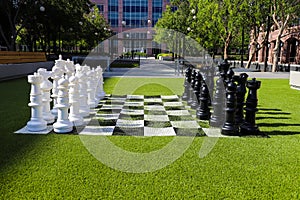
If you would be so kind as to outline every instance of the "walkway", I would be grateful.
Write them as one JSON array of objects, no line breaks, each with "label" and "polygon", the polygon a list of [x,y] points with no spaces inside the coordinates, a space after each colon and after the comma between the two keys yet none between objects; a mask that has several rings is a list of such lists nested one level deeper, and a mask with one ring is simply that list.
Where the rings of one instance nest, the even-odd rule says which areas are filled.
[{"label": "walkway", "polygon": [[117,68],[110,69],[110,71],[109,72],[105,71],[103,75],[105,77],[114,77],[118,76],[135,77],[157,77],[182,78],[183,76],[182,74],[175,71],[176,65],[175,67],[175,62],[169,61],[164,61],[152,59],[141,59],[139,68]]},{"label": "walkway", "polygon": [[[183,78],[185,74],[182,74],[181,67],[183,65],[179,65],[180,69],[180,73],[176,68],[175,62],[171,61],[164,61],[152,59],[141,59],[140,66],[140,68],[118,68],[112,69],[109,72],[105,71],[103,75],[105,77],[118,77],[122,76],[131,77],[152,77],[179,78]],[[242,68],[235,68],[234,70],[236,75],[240,74],[241,73],[247,73],[249,76],[249,78],[255,78],[253,77],[260,79],[264,78],[269,79],[269,78],[284,79],[289,79],[289,72],[251,72],[251,70],[249,70]]]}]

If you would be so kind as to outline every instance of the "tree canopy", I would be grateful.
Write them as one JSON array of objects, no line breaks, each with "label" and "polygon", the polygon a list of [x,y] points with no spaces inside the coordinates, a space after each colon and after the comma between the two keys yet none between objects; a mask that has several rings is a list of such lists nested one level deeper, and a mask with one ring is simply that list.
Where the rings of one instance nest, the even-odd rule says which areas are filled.
[{"label": "tree canopy", "polygon": [[94,41],[103,39],[107,37],[109,33],[103,29],[104,27],[108,27],[108,25],[96,6],[94,7],[92,3],[88,0],[35,0],[0,0],[0,42],[3,41],[0,45],[7,46],[10,50],[14,50],[16,45],[17,40],[29,45],[30,50],[34,50],[37,43],[42,44],[44,48],[52,46],[54,52],[57,52],[57,46],[61,46],[61,40],[64,40],[64,44],[70,44],[75,42],[84,40],[88,46],[93,46]]},{"label": "tree canopy", "polygon": [[205,48],[213,52],[221,48],[225,59],[228,58],[228,49],[231,47],[239,47],[243,52],[245,39],[248,43],[252,41],[251,45],[255,47],[252,54],[267,44],[267,38],[263,38],[264,42],[258,49],[257,46],[258,36],[266,37],[266,32],[268,19],[273,13],[273,21],[277,28],[285,24],[284,22],[288,15],[289,17],[288,21],[291,22],[290,18],[299,18],[299,2],[292,0],[272,0],[268,1],[262,0],[206,0],[188,0],[190,1],[171,0],[171,5],[177,6],[177,10],[173,12],[170,7],[167,11],[157,23],[157,27],[177,30],[192,37],[197,41]]}]

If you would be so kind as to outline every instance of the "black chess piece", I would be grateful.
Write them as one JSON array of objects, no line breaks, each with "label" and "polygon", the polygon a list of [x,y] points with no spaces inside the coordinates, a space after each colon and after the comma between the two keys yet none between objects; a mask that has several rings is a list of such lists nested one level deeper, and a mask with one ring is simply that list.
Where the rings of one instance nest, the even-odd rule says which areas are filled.
[{"label": "black chess piece", "polygon": [[213,113],[210,120],[210,126],[215,127],[220,127],[223,125],[225,117],[224,118],[225,112],[225,90],[223,78],[222,79],[221,74],[219,74],[219,77],[217,81],[216,82],[216,88],[215,90],[212,104],[213,108]]},{"label": "black chess piece", "polygon": [[246,89],[246,84],[248,76],[246,73],[242,73],[238,76],[235,76],[234,75],[233,80],[237,82],[237,90],[236,94],[237,98],[237,104],[236,109],[235,122],[238,126],[244,122],[244,117],[243,110],[245,103],[244,104],[245,99],[245,95],[247,90]]},{"label": "black chess piece", "polygon": [[194,69],[193,68],[191,75],[191,80],[189,90],[189,97],[187,103],[189,105],[191,105],[195,97],[194,90],[195,78],[196,74],[196,70]]},{"label": "black chess piece", "polygon": [[229,69],[230,65],[227,60],[225,60],[220,64],[218,66],[220,75],[223,79],[223,81],[225,81],[227,77],[227,73]]},{"label": "black chess piece", "polygon": [[188,100],[189,94],[189,90],[191,79],[192,68],[189,66],[185,71],[185,75],[184,88],[184,92],[182,96],[182,100],[184,101]]},{"label": "black chess piece", "polygon": [[196,71],[195,79],[195,83],[193,89],[195,90],[193,91],[195,95],[194,94],[193,101],[191,104],[191,107],[192,109],[196,109],[198,107],[199,103],[199,96],[201,88],[202,75],[201,74],[199,70],[197,73]]},{"label": "black chess piece", "polygon": [[221,130],[221,133],[224,135],[236,135],[238,134],[238,130],[236,125],[235,122],[236,103],[236,91],[237,87],[235,83],[231,80],[231,81],[227,83],[226,92],[226,101],[225,118],[225,122]]},{"label": "black chess piece", "polygon": [[243,135],[256,135],[260,133],[259,128],[256,126],[255,119],[256,112],[258,111],[257,106],[257,100],[258,102],[257,95],[257,91],[260,87],[261,86],[261,82],[256,80],[254,77],[252,80],[248,81],[247,82],[246,86],[249,90],[246,102],[246,106],[245,108],[246,114],[244,123],[240,126],[240,134]]},{"label": "black chess piece", "polygon": [[213,94],[214,87],[214,83],[215,67],[213,66],[206,66],[203,72],[205,74],[204,79],[209,91],[209,95],[208,104],[210,106],[212,105],[211,94]]},{"label": "black chess piece", "polygon": [[228,70],[225,77],[225,88],[229,82],[233,80],[232,79],[234,75],[234,70],[233,72],[232,68],[228,69]]},{"label": "black chess piece", "polygon": [[209,101],[209,91],[207,85],[203,79],[202,81],[202,85],[199,99],[200,101],[200,105],[198,107],[196,115],[200,120],[209,120],[211,115],[210,110],[208,105]]}]

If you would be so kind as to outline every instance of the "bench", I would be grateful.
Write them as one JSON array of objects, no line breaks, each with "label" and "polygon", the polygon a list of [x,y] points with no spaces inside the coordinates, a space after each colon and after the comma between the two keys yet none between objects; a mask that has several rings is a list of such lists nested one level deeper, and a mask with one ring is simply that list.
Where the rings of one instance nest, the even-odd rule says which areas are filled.
[{"label": "bench", "polygon": [[26,63],[43,62],[47,61],[46,56],[44,52],[22,52],[4,51],[0,51],[0,64],[7,64]]},{"label": "bench", "polygon": [[300,72],[296,71],[290,71],[290,84],[291,88],[300,90]]}]

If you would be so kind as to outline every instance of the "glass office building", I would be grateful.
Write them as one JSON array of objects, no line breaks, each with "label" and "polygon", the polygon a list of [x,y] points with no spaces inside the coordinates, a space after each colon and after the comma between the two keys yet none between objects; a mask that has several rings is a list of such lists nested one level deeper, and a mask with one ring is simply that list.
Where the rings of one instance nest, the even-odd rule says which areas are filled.
[{"label": "glass office building", "polygon": [[[92,0],[98,7],[100,11],[107,20],[111,28],[115,34],[125,32],[131,29],[139,28],[154,27],[160,17],[162,16],[162,12],[166,9],[166,5],[169,4],[169,0]],[[119,40],[110,45],[114,45],[113,49],[117,49],[118,53],[127,52],[133,50],[143,51],[147,51],[147,54],[153,54],[153,52],[148,52],[146,47],[148,42],[152,42],[152,38],[150,38],[144,33],[129,33],[128,32],[117,36],[122,40],[122,45]]]}]

